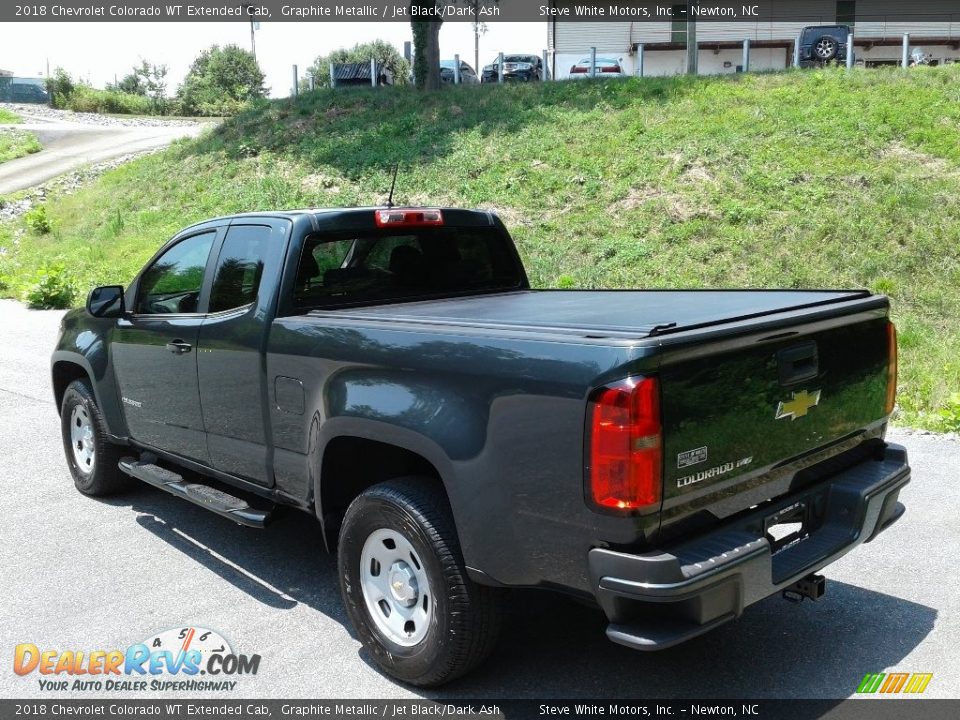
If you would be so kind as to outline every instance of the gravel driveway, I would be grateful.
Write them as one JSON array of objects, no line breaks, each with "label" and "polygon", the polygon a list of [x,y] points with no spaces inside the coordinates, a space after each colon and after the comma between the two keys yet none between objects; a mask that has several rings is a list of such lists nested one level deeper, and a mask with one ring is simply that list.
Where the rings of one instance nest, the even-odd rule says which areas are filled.
[{"label": "gravel driveway", "polygon": [[235,651],[262,654],[260,673],[243,679],[231,697],[402,698],[424,695],[434,698],[658,697],[844,698],[853,694],[864,673],[892,670],[935,673],[925,697],[960,697],[960,597],[956,583],[960,541],[956,482],[960,474],[960,443],[942,437],[892,433],[910,449],[915,481],[900,495],[909,510],[902,520],[873,543],[862,546],[827,570],[827,594],[821,601],[793,605],[773,597],[749,608],[742,618],[682,646],[654,654],[637,653],[607,642],[600,613],[543,592],[514,593],[504,636],[492,659],[474,674],[439,691],[424,693],[397,684],[377,672],[348,627],[340,600],[334,559],[325,554],[315,521],[292,510],[264,531],[246,529],[145,485],[126,495],[101,502],[76,493],[65,464],[49,385],[48,360],[62,312],[28,311],[13,301],[0,301],[0,317],[5,349],[0,358],[0,517],[0,619],[0,698],[65,697],[71,693],[41,693],[36,676],[18,677],[10,669],[14,645],[24,642],[64,650],[124,648],[162,630],[193,624],[216,629],[232,642]]},{"label": "gravel driveway", "polygon": [[43,151],[0,164],[0,196],[35,186],[80,167],[127,155],[140,153],[164,147],[178,138],[198,136],[209,123],[149,118],[119,118],[54,110],[43,106],[0,104],[22,116],[24,122],[13,127],[35,133],[43,146]]}]

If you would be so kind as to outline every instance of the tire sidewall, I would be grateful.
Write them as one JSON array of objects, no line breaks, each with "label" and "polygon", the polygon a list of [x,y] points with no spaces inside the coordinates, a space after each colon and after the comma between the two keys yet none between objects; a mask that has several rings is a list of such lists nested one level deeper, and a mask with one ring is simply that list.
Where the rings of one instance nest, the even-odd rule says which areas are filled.
[{"label": "tire sidewall", "polygon": [[[67,463],[76,485],[82,491],[90,491],[94,485],[97,475],[100,470],[102,443],[100,435],[100,420],[98,408],[92,398],[71,386],[65,391],[61,412],[61,423],[62,437]],[[94,432],[95,453],[92,470],[85,472],[77,465],[73,451],[71,435],[71,426],[73,409],[78,406],[83,407],[90,417]]]},{"label": "tire sidewall", "polygon": [[[340,538],[338,560],[342,593],[347,612],[364,645],[375,657],[376,661],[398,678],[411,682],[434,672],[438,666],[445,664],[443,658],[447,635],[450,631],[448,589],[440,563],[419,523],[407,510],[387,500],[373,496],[360,496],[351,507]],[[416,550],[428,577],[433,605],[428,631],[423,640],[414,646],[406,647],[394,643],[380,632],[371,616],[363,596],[360,581],[362,549],[368,537],[375,531],[384,528],[391,529],[402,534]]]}]

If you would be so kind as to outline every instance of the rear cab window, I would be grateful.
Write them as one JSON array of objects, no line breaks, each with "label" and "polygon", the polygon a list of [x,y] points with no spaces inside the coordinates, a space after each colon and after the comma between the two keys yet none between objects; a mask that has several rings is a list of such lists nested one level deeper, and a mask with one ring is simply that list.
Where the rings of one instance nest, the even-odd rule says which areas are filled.
[{"label": "rear cab window", "polygon": [[408,228],[370,231],[359,233],[310,235],[305,239],[298,267],[294,290],[294,305],[299,309],[369,304],[511,290],[526,287],[525,277],[508,240],[494,227],[441,227],[437,228]]}]

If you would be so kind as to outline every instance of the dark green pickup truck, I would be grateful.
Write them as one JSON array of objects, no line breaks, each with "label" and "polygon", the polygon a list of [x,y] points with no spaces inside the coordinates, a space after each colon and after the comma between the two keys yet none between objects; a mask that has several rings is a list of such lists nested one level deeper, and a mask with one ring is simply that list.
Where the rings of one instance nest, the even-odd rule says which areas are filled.
[{"label": "dark green pickup truck", "polygon": [[134,477],[244,525],[264,527],[279,504],[315,514],[329,549],[339,553],[339,581],[347,611],[366,647],[385,671],[414,685],[436,685],[474,668],[495,643],[503,588],[545,587],[595,602],[608,617],[610,639],[644,651],[672,646],[740,616],[746,606],[774,593],[817,599],[825,587],[817,571],[888,527],[904,513],[897,496],[911,476],[904,449],[883,441],[896,386],[896,341],[886,298],[863,291],[532,291],[513,243],[499,219],[490,212],[424,208],[370,208],[257,213],[220,218],[189,227],[168,242],[127,287],[109,286],[92,290],[86,308],[66,314],[51,363],[67,461],[79,491],[93,496],[116,492]]}]

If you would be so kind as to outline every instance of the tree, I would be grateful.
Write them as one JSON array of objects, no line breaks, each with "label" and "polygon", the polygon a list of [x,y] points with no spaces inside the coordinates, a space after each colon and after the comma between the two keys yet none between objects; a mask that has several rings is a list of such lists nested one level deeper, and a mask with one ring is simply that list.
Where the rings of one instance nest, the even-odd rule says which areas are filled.
[{"label": "tree", "polygon": [[114,85],[107,84],[107,89],[151,98],[156,109],[160,109],[165,104],[166,96],[166,77],[168,70],[167,66],[152,64],[145,60],[141,59],[141,63]]},{"label": "tree", "polygon": [[[313,75],[316,87],[326,87],[330,86],[329,65],[332,62],[336,64],[370,62],[371,58],[376,59],[377,63],[389,69],[393,75],[394,84],[405,84],[409,83],[410,64],[393,45],[384,40],[379,39],[371,42],[356,44],[352,49],[342,48],[332,51],[329,55],[318,56],[308,70],[308,75]],[[302,82],[301,89],[307,89],[306,84]]]},{"label": "tree", "polygon": [[52,106],[58,108],[64,108],[69,98],[73,93],[77,84],[64,68],[57,66],[54,71],[46,80],[46,89],[51,101]]},{"label": "tree", "polygon": [[264,85],[265,76],[252,53],[233,44],[222,47],[213,45],[194,60],[177,94],[182,113],[198,115],[223,115],[237,113],[247,101],[265,97],[267,91]]},{"label": "tree", "polygon": [[[439,34],[443,20],[439,12],[445,0],[411,0],[411,22],[414,40],[414,71],[417,88],[435,90],[441,88],[440,69]],[[475,40],[475,62],[479,67],[479,35],[486,30],[486,25],[480,21],[483,9],[500,0],[459,0],[473,11]]]},{"label": "tree", "polygon": [[135,95],[143,96],[147,96],[147,89],[140,76],[134,71],[124,76],[120,81],[115,84],[107,84],[107,89]]}]

